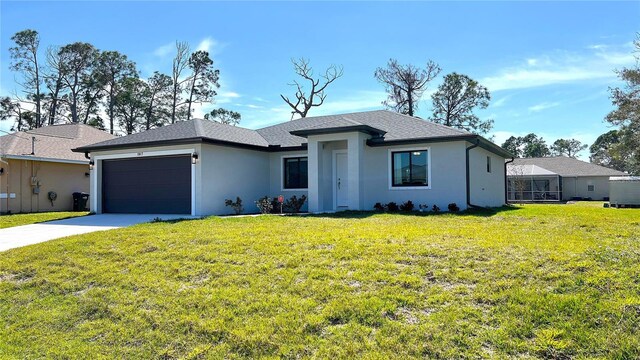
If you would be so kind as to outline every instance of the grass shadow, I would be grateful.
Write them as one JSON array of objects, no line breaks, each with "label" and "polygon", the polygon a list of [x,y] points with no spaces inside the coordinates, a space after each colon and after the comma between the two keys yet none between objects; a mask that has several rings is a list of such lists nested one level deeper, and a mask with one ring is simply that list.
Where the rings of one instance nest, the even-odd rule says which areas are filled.
[{"label": "grass shadow", "polygon": [[207,217],[187,218],[182,218],[166,219],[162,219],[158,217],[154,218],[146,223],[162,223],[173,224],[180,223],[186,221],[201,220],[206,218]]},{"label": "grass shadow", "polygon": [[396,211],[396,212],[370,211],[353,211],[349,210],[332,213],[308,214],[307,217],[347,219],[360,219],[382,214],[391,214],[395,215],[419,217],[440,216],[446,215],[459,216],[486,217],[491,217],[506,212],[521,210],[521,207],[509,206],[505,205],[505,206],[494,208],[473,208],[458,212],[453,213],[449,212],[435,212],[431,211],[425,212],[420,212],[416,211],[408,212]]}]

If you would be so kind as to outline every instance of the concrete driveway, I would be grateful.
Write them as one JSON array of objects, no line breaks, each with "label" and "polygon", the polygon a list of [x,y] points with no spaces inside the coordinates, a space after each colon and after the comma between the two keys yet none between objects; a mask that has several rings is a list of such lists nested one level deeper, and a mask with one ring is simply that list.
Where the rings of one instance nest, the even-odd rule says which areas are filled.
[{"label": "concrete driveway", "polygon": [[35,224],[12,227],[4,229],[0,229],[0,251],[4,251],[10,249],[43,242],[68,236],[125,227],[141,223],[149,222],[156,218],[167,220],[185,218],[191,219],[197,217],[192,217],[187,215],[145,214],[99,214],[46,222]]}]

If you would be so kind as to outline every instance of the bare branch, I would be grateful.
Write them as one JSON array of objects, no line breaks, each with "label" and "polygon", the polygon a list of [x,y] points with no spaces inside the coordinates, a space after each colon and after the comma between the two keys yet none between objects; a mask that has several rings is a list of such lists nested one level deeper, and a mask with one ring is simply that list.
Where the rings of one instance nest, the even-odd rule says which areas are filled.
[{"label": "bare branch", "polygon": [[302,118],[306,117],[309,111],[313,107],[317,107],[323,104],[327,96],[325,90],[329,85],[339,78],[343,76],[343,66],[332,65],[318,78],[314,77],[313,69],[309,64],[309,60],[303,58],[291,60],[296,74],[305,80],[310,88],[308,96],[303,86],[297,80],[288,85],[296,87],[295,96],[297,101],[294,103],[287,97],[281,94],[281,98],[293,109],[292,113],[297,114]]}]

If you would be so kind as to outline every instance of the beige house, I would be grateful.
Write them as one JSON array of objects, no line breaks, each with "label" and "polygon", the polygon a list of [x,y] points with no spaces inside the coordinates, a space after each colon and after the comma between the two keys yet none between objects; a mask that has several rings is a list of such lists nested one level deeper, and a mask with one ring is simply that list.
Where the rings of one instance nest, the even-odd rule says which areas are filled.
[{"label": "beige house", "polygon": [[89,192],[89,159],[85,158],[84,154],[71,152],[72,148],[114,138],[114,136],[90,126],[81,124],[65,124],[51,126],[0,136],[0,214],[72,210],[73,204],[72,193],[77,192]]}]

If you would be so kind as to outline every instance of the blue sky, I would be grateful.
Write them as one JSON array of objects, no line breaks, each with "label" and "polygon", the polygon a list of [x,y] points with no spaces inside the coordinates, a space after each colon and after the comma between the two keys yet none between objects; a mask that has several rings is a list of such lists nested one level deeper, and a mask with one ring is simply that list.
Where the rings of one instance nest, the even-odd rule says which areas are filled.
[{"label": "blue sky", "polygon": [[[640,2],[312,2],[79,2],[1,2],[0,34],[0,94],[10,94],[16,88],[13,74],[8,70],[10,38],[15,32],[28,28],[40,31],[42,48],[78,41],[90,42],[101,50],[119,50],[134,60],[145,77],[155,70],[169,72],[175,40],[188,41],[192,48],[208,49],[221,73],[221,87],[215,106],[238,110],[243,116],[241,126],[256,128],[288,120],[291,112],[278,95],[294,93],[288,85],[294,78],[290,58],[305,56],[318,71],[334,63],[344,65],[344,76],[329,87],[326,104],[311,111],[310,115],[379,109],[385,97],[382,86],[372,77],[376,67],[384,66],[389,58],[397,58],[399,62],[423,65],[429,58],[439,63],[443,71],[430,87],[435,89],[446,73],[455,72],[467,74],[489,88],[492,94],[491,106],[478,115],[496,120],[493,134],[499,144],[508,136],[535,132],[550,142],[560,137],[574,137],[590,144],[600,134],[609,129],[602,119],[612,108],[606,88],[618,85],[614,69],[634,65],[631,43],[640,27]],[[426,95],[420,105],[419,116],[426,118],[431,114],[431,98]],[[0,123],[3,130],[11,124]]]}]

